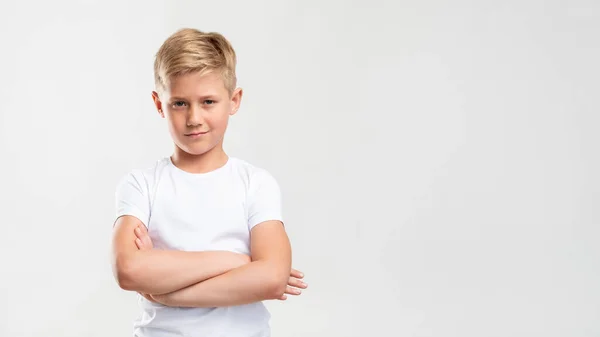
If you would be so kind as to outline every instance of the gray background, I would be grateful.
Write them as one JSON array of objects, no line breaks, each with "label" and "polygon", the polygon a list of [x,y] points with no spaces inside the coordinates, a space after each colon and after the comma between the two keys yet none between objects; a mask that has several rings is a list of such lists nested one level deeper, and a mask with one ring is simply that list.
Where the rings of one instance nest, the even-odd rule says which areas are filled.
[{"label": "gray background", "polygon": [[310,288],[303,296],[284,303],[271,301],[273,336],[437,336],[441,337],[520,336],[600,336],[599,205],[599,115],[600,4],[596,1],[161,1],[12,1],[0,4],[2,50],[0,54],[0,199],[2,243],[0,247],[0,336],[129,336],[137,308],[134,294],[119,289],[110,274],[109,251],[116,182],[130,169],[147,166],[173,149],[165,123],[156,114],[151,101],[153,56],[165,37],[185,26],[223,33],[233,44],[239,56],[238,76],[245,93],[240,113],[234,117],[225,143],[229,153],[270,170],[281,183],[296,267],[306,272]]}]

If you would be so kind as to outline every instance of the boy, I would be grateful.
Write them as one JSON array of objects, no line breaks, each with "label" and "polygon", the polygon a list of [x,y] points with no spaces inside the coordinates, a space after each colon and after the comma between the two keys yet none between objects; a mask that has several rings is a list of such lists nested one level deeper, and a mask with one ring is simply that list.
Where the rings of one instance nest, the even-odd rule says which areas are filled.
[{"label": "boy", "polygon": [[291,268],[291,247],[283,225],[279,187],[275,179],[265,170],[228,155],[223,151],[223,140],[229,117],[238,111],[243,91],[236,87],[236,55],[229,42],[219,33],[206,33],[192,29],[182,29],[168,38],[156,54],[154,69],[156,90],[152,96],[159,115],[166,120],[174,146],[174,154],[158,161],[149,168],[132,171],[121,180],[116,191],[117,210],[113,240],[113,272],[121,289],[138,292],[142,313],[134,324],[134,336],[143,337],[201,336],[256,337],[270,336],[269,313],[261,301],[274,299],[285,300],[289,294],[298,296],[306,284],[301,281],[303,274]]}]

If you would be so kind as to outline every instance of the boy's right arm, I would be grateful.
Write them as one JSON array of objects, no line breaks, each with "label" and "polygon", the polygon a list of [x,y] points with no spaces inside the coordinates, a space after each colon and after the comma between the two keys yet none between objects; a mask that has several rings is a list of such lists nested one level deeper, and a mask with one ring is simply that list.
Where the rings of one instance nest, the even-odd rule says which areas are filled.
[{"label": "boy's right arm", "polygon": [[164,294],[176,291],[222,274],[250,262],[250,256],[224,251],[189,252],[185,251],[152,249],[148,250],[139,250],[135,243],[136,237],[134,230],[138,227],[145,228],[142,222],[134,216],[126,215],[118,218],[115,223],[112,244],[112,263],[113,273],[119,285],[123,289],[149,294]]}]

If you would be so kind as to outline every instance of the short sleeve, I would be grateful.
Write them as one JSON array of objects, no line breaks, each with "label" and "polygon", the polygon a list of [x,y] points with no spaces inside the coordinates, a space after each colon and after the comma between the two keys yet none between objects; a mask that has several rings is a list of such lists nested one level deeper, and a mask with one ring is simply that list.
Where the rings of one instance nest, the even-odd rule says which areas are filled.
[{"label": "short sleeve", "polygon": [[251,177],[249,194],[248,195],[248,225],[250,230],[256,225],[269,220],[278,220],[283,222],[282,210],[281,193],[280,187],[277,181],[271,174],[264,170],[259,170]]},{"label": "short sleeve", "polygon": [[133,216],[138,218],[147,228],[150,216],[150,203],[148,189],[148,185],[142,173],[138,171],[132,171],[121,179],[116,188],[116,219],[122,216],[127,215]]}]

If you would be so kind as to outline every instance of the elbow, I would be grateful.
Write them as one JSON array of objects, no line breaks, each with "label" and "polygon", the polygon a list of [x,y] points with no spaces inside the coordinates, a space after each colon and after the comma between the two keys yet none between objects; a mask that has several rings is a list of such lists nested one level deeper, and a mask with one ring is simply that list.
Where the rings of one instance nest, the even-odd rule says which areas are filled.
[{"label": "elbow", "polygon": [[276,286],[271,287],[270,291],[270,295],[269,298],[272,299],[279,299],[285,294],[286,286],[282,286],[279,284],[274,285]]},{"label": "elbow", "polygon": [[124,290],[133,291],[136,287],[136,279],[135,275],[137,274],[135,264],[132,258],[128,257],[118,257],[115,263],[114,270],[115,278],[119,287]]},{"label": "elbow", "polygon": [[268,283],[268,295],[269,299],[278,299],[282,297],[285,293],[287,288],[288,283],[289,275],[284,276],[286,277],[278,276],[271,277]]}]

